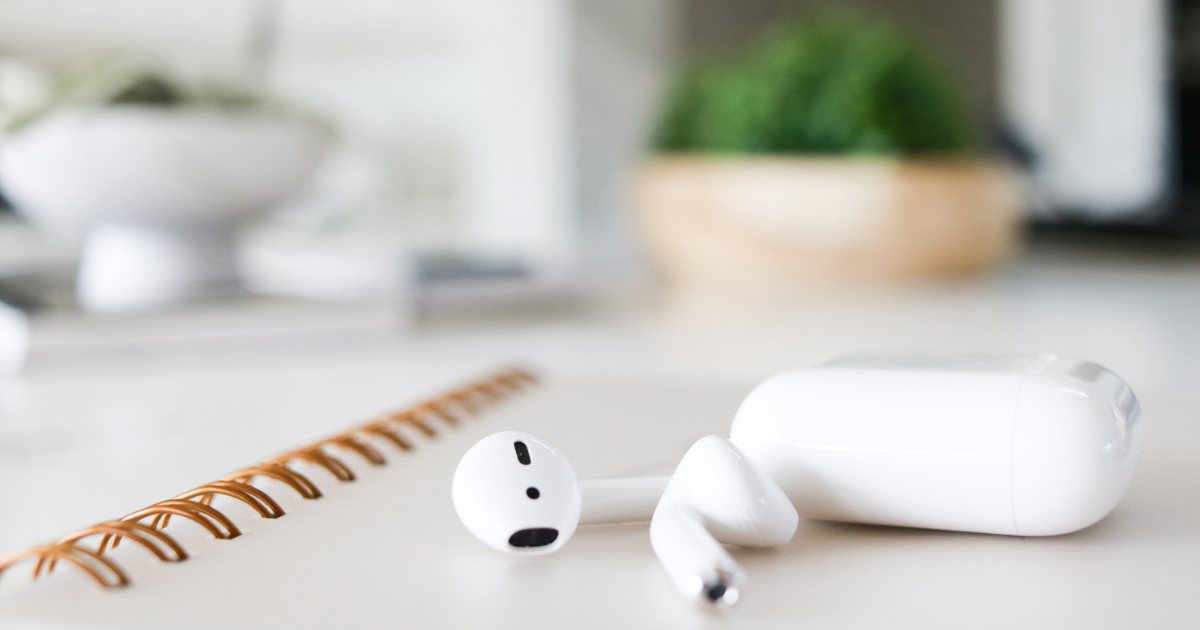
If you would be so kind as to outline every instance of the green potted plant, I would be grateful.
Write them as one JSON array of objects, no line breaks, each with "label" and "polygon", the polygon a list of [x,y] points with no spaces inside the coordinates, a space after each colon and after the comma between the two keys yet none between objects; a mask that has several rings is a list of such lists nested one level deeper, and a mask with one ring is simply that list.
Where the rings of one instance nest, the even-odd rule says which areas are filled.
[{"label": "green potted plant", "polygon": [[825,14],[783,26],[735,59],[699,64],[683,73],[669,97],[656,139],[657,154],[644,166],[635,192],[638,223],[656,261],[669,279],[683,285],[782,288],[816,283],[917,277],[981,269],[1003,260],[1017,245],[1021,182],[1013,168],[973,152],[961,103],[945,73],[915,41],[890,24],[850,14]]}]

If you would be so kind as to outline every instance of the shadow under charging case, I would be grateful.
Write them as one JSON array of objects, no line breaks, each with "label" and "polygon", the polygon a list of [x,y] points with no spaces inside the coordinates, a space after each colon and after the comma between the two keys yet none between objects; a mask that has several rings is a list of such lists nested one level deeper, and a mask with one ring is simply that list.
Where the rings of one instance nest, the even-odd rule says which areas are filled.
[{"label": "shadow under charging case", "polygon": [[765,468],[791,499],[801,516],[818,519],[1024,536],[1060,535],[1097,523],[1116,506],[1129,483],[1145,433],[1139,404],[1131,389],[1111,371],[1087,361],[1050,354],[1043,355],[844,357],[815,367],[779,375],[758,386],[740,406],[731,429],[731,440]]}]

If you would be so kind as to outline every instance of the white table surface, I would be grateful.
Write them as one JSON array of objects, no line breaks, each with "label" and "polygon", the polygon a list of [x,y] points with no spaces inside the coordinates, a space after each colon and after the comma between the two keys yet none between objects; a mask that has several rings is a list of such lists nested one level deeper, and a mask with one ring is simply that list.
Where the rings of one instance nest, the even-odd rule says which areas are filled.
[{"label": "white table surface", "polygon": [[[1109,518],[1077,535],[1047,541],[865,527],[806,525],[792,562],[807,563],[806,570],[760,569],[763,593],[787,607],[791,588],[817,609],[819,626],[938,627],[997,627],[997,620],[1018,621],[1022,627],[1196,627],[1200,622],[1200,318],[1200,256],[1107,254],[1058,248],[1033,250],[1019,263],[985,277],[899,288],[814,293],[775,300],[653,296],[616,306],[438,323],[396,331],[386,310],[298,306],[272,302],[216,306],[158,316],[85,322],[59,315],[34,319],[34,354],[23,378],[0,383],[0,554],[136,509],[272,453],[307,441],[513,360],[571,379],[620,378],[738,392],[776,372],[840,352],[1055,352],[1086,357],[1115,370],[1129,382],[1142,402],[1149,435],[1140,465],[1124,501]],[[913,575],[909,583],[872,582],[862,565],[842,562],[848,552],[876,559],[879,576]],[[669,626],[757,625],[737,616],[681,616]],[[0,591],[25,578],[22,571],[4,575]],[[626,539],[641,536],[637,529],[613,533]]]}]

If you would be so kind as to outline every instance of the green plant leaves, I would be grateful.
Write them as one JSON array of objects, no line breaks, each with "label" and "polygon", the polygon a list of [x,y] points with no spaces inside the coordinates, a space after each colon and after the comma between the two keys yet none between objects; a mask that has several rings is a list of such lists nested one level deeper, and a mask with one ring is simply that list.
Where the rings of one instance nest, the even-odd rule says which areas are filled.
[{"label": "green plant leaves", "polygon": [[683,73],[668,99],[656,143],[659,150],[747,153],[809,153],[912,154],[957,152],[968,146],[962,105],[944,70],[911,38],[888,23],[851,14],[829,13],[788,25],[767,37],[740,59],[698,65]]}]

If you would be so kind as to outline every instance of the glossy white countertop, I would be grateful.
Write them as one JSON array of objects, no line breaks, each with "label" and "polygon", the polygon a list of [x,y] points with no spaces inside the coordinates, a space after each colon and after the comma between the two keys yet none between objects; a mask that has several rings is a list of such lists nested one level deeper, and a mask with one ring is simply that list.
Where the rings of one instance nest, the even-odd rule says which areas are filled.
[{"label": "glossy white countertop", "polygon": [[[819,627],[875,625],[881,627],[985,627],[1005,618],[1027,627],[1195,627],[1200,617],[1200,452],[1200,254],[1097,254],[1091,250],[1039,247],[1011,266],[986,277],[883,290],[828,291],[775,300],[659,295],[608,306],[571,308],[539,315],[509,314],[407,326],[388,308],[323,307],[257,299],[159,315],[89,321],[70,315],[35,316],[33,354],[23,377],[0,383],[0,555],[138,508],[278,451],[309,441],[503,364],[516,362],[578,381],[613,378],[711,389],[730,399],[777,372],[842,352],[1054,352],[1089,358],[1117,372],[1135,389],[1144,409],[1148,434],[1144,455],[1123,504],[1100,524],[1053,545],[1040,541],[865,527],[810,525],[790,561],[807,565],[793,575],[782,566],[751,557],[748,567],[767,595],[787,606],[789,588],[805,591],[807,602],[819,602]],[[761,626],[772,617],[684,617],[664,626]],[[840,551],[874,559],[877,581],[838,560]],[[20,569],[0,579],[0,591],[27,577]],[[914,577],[908,584],[891,581],[908,570]],[[1110,605],[1120,597],[1131,597],[1128,608]],[[1008,584],[1000,593],[980,588]],[[634,529],[613,535],[636,537]]]}]

